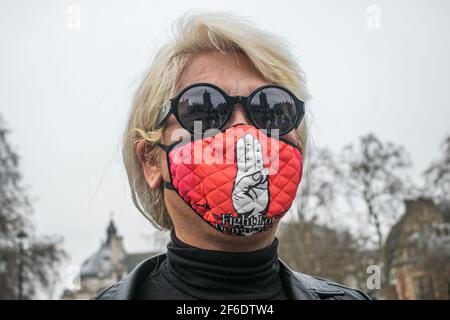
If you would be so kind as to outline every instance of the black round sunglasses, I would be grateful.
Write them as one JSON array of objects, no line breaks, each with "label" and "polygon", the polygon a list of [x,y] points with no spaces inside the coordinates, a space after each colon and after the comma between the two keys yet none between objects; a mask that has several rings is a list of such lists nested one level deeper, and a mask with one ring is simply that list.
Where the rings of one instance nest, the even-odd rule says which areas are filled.
[{"label": "black round sunglasses", "polygon": [[279,130],[279,135],[283,135],[298,127],[304,115],[305,111],[304,102],[300,100],[288,89],[281,86],[272,84],[259,87],[252,92],[249,96],[230,96],[226,94],[224,90],[210,83],[195,83],[185,88],[173,98],[163,107],[158,116],[156,129],[161,128],[165,123],[170,115],[173,114],[182,127],[194,134],[195,122],[200,122],[202,133],[209,129],[222,129],[231,117],[235,103],[239,103],[243,104],[248,117],[252,124],[259,129],[264,129],[270,131],[275,130]]}]

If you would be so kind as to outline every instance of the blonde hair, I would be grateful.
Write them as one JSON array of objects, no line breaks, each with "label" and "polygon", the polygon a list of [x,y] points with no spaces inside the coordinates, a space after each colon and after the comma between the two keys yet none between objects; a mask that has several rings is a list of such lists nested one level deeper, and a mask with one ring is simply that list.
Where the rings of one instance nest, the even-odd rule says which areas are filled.
[{"label": "blonde hair", "polygon": [[[141,164],[142,157],[136,153],[136,144],[142,140],[152,143],[161,139],[163,129],[155,130],[156,117],[161,108],[176,94],[178,80],[184,68],[191,58],[199,53],[208,51],[231,52],[237,52],[245,54],[267,81],[285,86],[295,93],[301,100],[307,101],[309,97],[303,72],[289,51],[285,42],[278,37],[254,27],[247,21],[241,17],[225,13],[189,13],[182,16],[175,24],[174,39],[165,44],[157,53],[135,95],[124,138],[123,157],[131,190],[133,202],[140,212],[156,227],[160,229],[172,229],[172,223],[164,202],[162,189],[156,190],[150,189],[144,176]],[[297,130],[304,153],[307,145],[307,130],[306,121],[303,121]],[[156,162],[160,151],[154,147],[146,156],[146,161]]]}]

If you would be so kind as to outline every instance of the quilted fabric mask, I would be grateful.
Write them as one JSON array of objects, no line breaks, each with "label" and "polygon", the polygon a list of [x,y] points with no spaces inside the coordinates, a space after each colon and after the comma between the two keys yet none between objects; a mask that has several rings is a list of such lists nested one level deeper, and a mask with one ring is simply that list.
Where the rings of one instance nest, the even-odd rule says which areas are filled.
[{"label": "quilted fabric mask", "polygon": [[216,134],[196,139],[192,136],[189,141],[180,141],[169,146],[157,144],[166,151],[170,178],[170,182],[163,183],[165,188],[175,190],[182,199],[201,217],[212,226],[222,232],[233,235],[249,235],[268,230],[274,225],[275,219],[280,219],[291,206],[296,194],[302,176],[302,158],[300,149],[286,140],[269,137],[261,131],[250,125],[236,125]]}]

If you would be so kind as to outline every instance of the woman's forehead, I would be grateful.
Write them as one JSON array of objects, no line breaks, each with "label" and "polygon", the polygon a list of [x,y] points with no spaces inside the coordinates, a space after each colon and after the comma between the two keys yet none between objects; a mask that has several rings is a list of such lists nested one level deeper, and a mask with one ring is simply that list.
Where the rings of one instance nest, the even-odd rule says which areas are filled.
[{"label": "woman's forehead", "polygon": [[268,83],[262,76],[246,56],[240,53],[235,54],[231,53],[207,52],[193,57],[185,67],[180,77],[177,88],[178,92],[184,88],[195,83],[204,82],[210,83],[219,86],[226,92],[231,95],[247,95],[260,86]]}]

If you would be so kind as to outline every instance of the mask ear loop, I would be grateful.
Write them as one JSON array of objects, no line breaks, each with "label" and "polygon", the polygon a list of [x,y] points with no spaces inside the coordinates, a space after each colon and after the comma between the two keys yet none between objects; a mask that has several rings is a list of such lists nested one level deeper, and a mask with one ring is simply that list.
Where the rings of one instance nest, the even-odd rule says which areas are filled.
[{"label": "mask ear loop", "polygon": [[[157,141],[153,142],[153,143],[159,147],[165,152],[167,157],[169,156],[169,152],[170,150],[169,146],[163,144]],[[163,181],[162,185],[160,186],[164,189],[173,190],[175,191],[175,189],[171,181]],[[170,171],[170,167],[169,165],[169,169]],[[171,179],[171,174],[170,177]]]},{"label": "mask ear loop", "polygon": [[163,144],[157,141],[153,142],[153,143],[158,146],[164,151],[167,153],[169,152],[169,146]]},{"label": "mask ear loop", "polygon": [[175,191],[175,189],[172,183],[170,182],[164,181],[161,186],[164,189],[172,190]]}]

